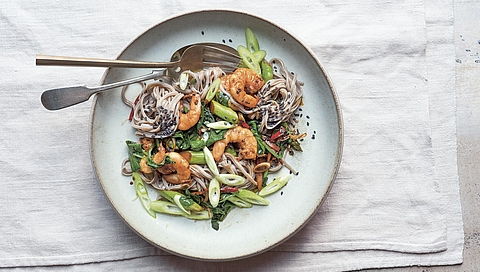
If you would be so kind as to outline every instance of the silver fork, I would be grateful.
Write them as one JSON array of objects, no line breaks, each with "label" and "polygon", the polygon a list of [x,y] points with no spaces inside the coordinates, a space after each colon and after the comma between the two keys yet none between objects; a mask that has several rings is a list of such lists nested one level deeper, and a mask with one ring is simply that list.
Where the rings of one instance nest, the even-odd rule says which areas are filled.
[{"label": "silver fork", "polygon": [[168,68],[169,71],[173,71],[178,74],[187,70],[198,71],[208,67],[219,67],[228,73],[237,68],[241,58],[236,54],[213,46],[205,45],[192,45],[185,50],[180,60],[172,62],[152,62],[144,61],[122,60],[116,60],[93,58],[85,58],[60,56],[36,55],[36,65],[63,66],[103,67],[143,68]]},{"label": "silver fork", "polygon": [[[177,50],[171,59],[179,59],[175,55],[181,50],[183,53],[178,61],[166,63],[113,60],[46,56],[41,55],[37,57],[37,65],[55,65],[101,67],[115,67],[154,68],[159,67],[168,68],[167,73],[168,77],[177,78],[182,71],[187,70],[199,70],[211,66],[221,67],[227,74],[237,68],[240,59],[233,48],[224,48],[225,50],[211,46],[201,45],[194,45],[189,47],[183,52],[184,48]],[[46,109],[53,110],[58,110],[87,101],[93,94],[114,88],[152,79],[157,79],[165,76],[164,70],[154,70],[151,74],[96,87],[78,86],[74,86],[52,89],[43,92],[41,96],[41,102]],[[194,62],[186,62],[190,60],[194,59]],[[167,67],[163,64],[170,65]]]}]

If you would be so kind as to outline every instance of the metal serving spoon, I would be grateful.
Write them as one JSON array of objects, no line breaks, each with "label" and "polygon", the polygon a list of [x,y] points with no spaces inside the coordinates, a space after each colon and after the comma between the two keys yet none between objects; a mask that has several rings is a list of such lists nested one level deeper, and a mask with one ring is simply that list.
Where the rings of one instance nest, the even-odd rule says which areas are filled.
[{"label": "metal serving spoon", "polygon": [[[95,87],[88,87],[84,85],[59,88],[48,90],[42,93],[41,98],[41,102],[46,109],[53,110],[58,110],[87,101],[93,94],[115,88],[135,83],[153,79],[158,79],[167,76],[170,78],[177,78],[181,72],[173,66],[169,68],[161,70],[154,70],[149,74],[122,81]],[[229,54],[235,57],[238,56],[235,49],[226,45],[213,43],[202,43],[198,44],[190,45],[181,48],[174,53],[171,58],[171,62],[178,62],[185,58],[186,54],[198,46],[207,46],[215,48]],[[55,65],[51,63],[46,64],[43,61],[40,65]],[[62,62],[60,65],[70,65]],[[203,68],[201,65],[197,68]]]}]

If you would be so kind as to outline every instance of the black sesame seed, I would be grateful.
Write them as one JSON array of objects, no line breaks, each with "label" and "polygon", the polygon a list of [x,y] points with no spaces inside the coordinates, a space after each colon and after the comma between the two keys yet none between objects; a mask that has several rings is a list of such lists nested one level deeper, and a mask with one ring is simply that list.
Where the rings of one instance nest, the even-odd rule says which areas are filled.
[{"label": "black sesame seed", "polygon": [[307,122],[306,125],[309,126],[309,122]]},{"label": "black sesame seed", "polygon": [[204,35],[205,34],[204,31],[201,31],[201,34]]},{"label": "black sesame seed", "polygon": [[225,39],[222,39],[222,42],[225,43],[226,43]]},{"label": "black sesame seed", "polygon": [[315,140],[315,135],[314,133],[311,137],[312,140]]},{"label": "black sesame seed", "polygon": [[306,118],[309,119],[310,119],[310,116],[306,115]]},{"label": "black sesame seed", "polygon": [[229,42],[232,43],[233,42],[232,39],[229,39]]}]

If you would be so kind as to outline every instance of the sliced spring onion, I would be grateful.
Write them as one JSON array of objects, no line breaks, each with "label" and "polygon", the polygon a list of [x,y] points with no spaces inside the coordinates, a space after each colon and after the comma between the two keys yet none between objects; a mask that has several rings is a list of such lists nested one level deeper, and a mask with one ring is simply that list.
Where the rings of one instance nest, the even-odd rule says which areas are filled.
[{"label": "sliced spring onion", "polygon": [[177,206],[183,211],[188,214],[190,214],[190,211],[186,209],[185,208],[181,202],[180,200],[181,196],[182,195],[175,195],[173,198],[174,201]]},{"label": "sliced spring onion", "polygon": [[189,158],[189,164],[199,165],[203,165],[206,164],[205,157],[203,151],[196,151],[186,150],[188,151],[184,151],[180,152],[181,155],[186,158]]},{"label": "sliced spring onion", "polygon": [[262,60],[261,63],[261,73],[262,79],[266,82],[272,79],[273,79],[273,69],[269,63],[265,60]]},{"label": "sliced spring onion", "polygon": [[204,210],[200,211],[192,211],[191,214],[190,214],[181,215],[189,219],[198,220],[207,220],[212,218],[212,213],[207,210]]},{"label": "sliced spring onion", "polygon": [[241,199],[252,204],[256,205],[260,205],[264,206],[269,205],[269,202],[265,199],[257,194],[249,190],[245,189],[239,189],[238,194],[237,192],[235,196],[236,196]]},{"label": "sliced spring onion", "polygon": [[212,206],[214,208],[218,206],[220,198],[220,185],[216,177],[215,177],[210,181],[208,189],[209,197],[209,201]]},{"label": "sliced spring onion", "polygon": [[246,44],[248,49],[252,52],[254,52],[260,50],[258,40],[255,35],[251,29],[247,27],[245,30]]},{"label": "sliced spring onion", "polygon": [[189,213],[189,211],[199,211],[203,210],[203,208],[189,197],[179,192],[175,191],[163,190],[158,190],[160,196],[161,196],[172,203],[177,204],[183,211],[184,209],[186,213]]},{"label": "sliced spring onion", "polygon": [[179,77],[179,86],[181,90],[185,90],[188,84],[188,78],[189,78],[188,74],[184,73],[181,73]]},{"label": "sliced spring onion", "polygon": [[[203,149],[206,163],[208,167],[215,177],[219,175],[219,171],[212,154],[210,150],[205,146]],[[217,182],[218,184],[218,181]]]},{"label": "sliced spring onion", "polygon": [[259,75],[261,75],[261,70],[259,62],[257,62],[252,52],[249,51],[245,46],[239,45],[237,48],[238,53],[242,60],[243,64],[254,71]]},{"label": "sliced spring onion", "polygon": [[212,100],[210,104],[210,110],[213,114],[226,121],[232,123],[236,124],[238,121],[238,116],[236,112],[232,109],[228,107],[221,104],[214,100]]},{"label": "sliced spring onion", "polygon": [[227,200],[234,204],[238,207],[243,208],[250,208],[254,206],[252,204],[241,199],[235,196],[232,196],[227,199]]},{"label": "sliced spring onion", "polygon": [[217,180],[223,184],[230,186],[239,186],[245,184],[246,180],[246,178],[238,175],[230,174],[220,174],[217,176]]},{"label": "sliced spring onion", "polygon": [[272,182],[271,182],[260,191],[259,194],[261,196],[266,196],[272,194],[276,192],[285,186],[291,178],[290,174],[285,176],[279,177],[274,178]]},{"label": "sliced spring onion", "polygon": [[209,211],[205,210],[197,211],[191,211],[190,215],[181,210],[178,206],[173,203],[166,201],[161,200],[151,201],[151,209],[157,212],[165,214],[180,216],[195,220],[205,220],[209,219],[213,216],[212,215]]},{"label": "sliced spring onion", "polygon": [[154,218],[156,218],[156,212],[151,209],[150,204],[151,206],[151,201],[148,195],[148,192],[144,183],[139,173],[138,172],[134,172],[133,171],[132,176],[137,197],[139,198],[143,206],[148,213],[150,215]]},{"label": "sliced spring onion", "polygon": [[252,53],[254,60],[260,64],[265,59],[266,55],[266,51],[264,50],[259,50],[257,51],[256,51]]},{"label": "sliced spring onion", "polygon": [[236,125],[226,121],[217,121],[219,122],[215,122],[207,124],[206,126],[213,129],[227,129],[235,127]]},{"label": "sliced spring onion", "polygon": [[157,212],[167,214],[173,215],[177,215],[181,216],[185,214],[176,204],[167,201],[161,200],[155,200],[150,203],[150,205],[151,209]]},{"label": "sliced spring onion", "polygon": [[218,91],[220,86],[221,81],[220,78],[218,78],[214,80],[210,86],[205,97],[205,102],[207,103],[211,101],[214,97]]}]

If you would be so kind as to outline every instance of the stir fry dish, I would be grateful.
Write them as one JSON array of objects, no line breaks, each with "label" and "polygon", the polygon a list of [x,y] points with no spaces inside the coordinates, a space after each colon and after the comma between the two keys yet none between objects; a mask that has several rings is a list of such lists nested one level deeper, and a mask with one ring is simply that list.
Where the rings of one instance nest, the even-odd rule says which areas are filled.
[{"label": "stir fry dish", "polygon": [[[213,229],[219,230],[219,225],[233,208],[249,208],[269,205],[268,196],[282,189],[297,172],[287,162],[287,156],[302,150],[300,143],[307,133],[300,133],[296,127],[298,122],[295,113],[303,103],[302,82],[297,80],[297,75],[288,71],[283,61],[278,58],[266,59],[267,52],[259,47],[259,42],[250,28],[245,28],[246,44],[236,47],[241,60],[238,68],[232,74],[227,74],[218,67],[212,67],[199,71],[184,71],[176,81],[161,81],[145,84],[135,101],[129,101],[122,90],[122,99],[132,109],[129,119],[138,139],[126,141],[129,155],[122,164],[122,174],[131,176],[137,197],[147,212],[155,218],[157,213],[179,216],[194,220],[210,220]],[[289,174],[273,174],[284,167],[290,169]],[[158,195],[153,196],[152,191]]]}]

